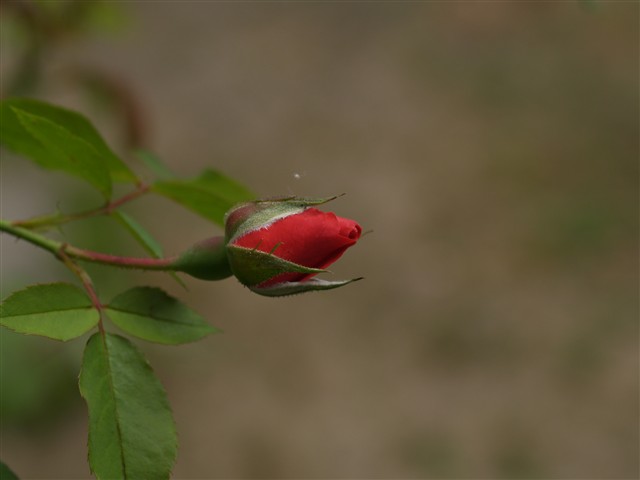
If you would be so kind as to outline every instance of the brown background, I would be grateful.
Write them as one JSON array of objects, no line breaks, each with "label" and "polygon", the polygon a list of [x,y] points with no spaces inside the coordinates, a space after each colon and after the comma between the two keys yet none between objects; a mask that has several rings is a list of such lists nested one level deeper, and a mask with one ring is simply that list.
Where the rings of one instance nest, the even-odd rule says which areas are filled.
[{"label": "brown background", "polygon": [[[112,73],[134,93],[144,118],[145,143],[182,176],[194,175],[207,166],[221,169],[263,196],[286,194],[321,196],[348,193],[329,207],[372,231],[334,267],[335,278],[366,277],[365,281],[334,291],[283,299],[260,298],[231,280],[212,284],[187,278],[188,292],[160,275],[94,270],[105,298],[133,283],[159,284],[185,301],[225,332],[189,346],[165,348],[139,342],[167,389],[178,426],[180,446],[175,478],[637,478],[639,468],[638,339],[638,2],[215,3],[211,2],[139,2],[119,5],[128,22],[117,35],[92,35],[62,44],[46,61],[46,79],[37,96],[85,111],[116,145],[123,144],[117,121],[63,80],[60,71],[70,64],[88,65]],[[3,367],[3,400],[21,405],[31,397],[12,399],[26,378],[47,379],[50,360],[67,362],[70,381],[57,383],[55,402],[34,387],[49,422],[29,421],[30,416],[3,417],[1,457],[23,478],[87,478],[86,411],[73,385],[84,340],[65,345],[32,338],[12,340],[30,353]],[[59,198],[63,206],[97,203],[78,183],[2,155],[2,217],[20,218],[50,211]],[[163,199],[149,197],[127,208],[161,241],[167,253],[176,253],[219,229]],[[52,281],[67,274],[47,255],[2,236],[2,295],[28,283]],[[119,231],[96,224],[95,230],[66,230],[79,244],[116,253],[141,253]],[[11,70],[18,46],[3,40],[3,73]]]}]

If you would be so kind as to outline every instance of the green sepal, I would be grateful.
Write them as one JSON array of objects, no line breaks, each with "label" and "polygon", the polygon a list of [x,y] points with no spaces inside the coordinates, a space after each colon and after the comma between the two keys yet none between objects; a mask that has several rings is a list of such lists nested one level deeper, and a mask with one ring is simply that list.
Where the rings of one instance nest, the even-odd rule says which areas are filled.
[{"label": "green sepal", "polygon": [[353,279],[338,281],[330,281],[314,278],[300,282],[285,282],[275,285],[267,287],[256,287],[258,286],[249,287],[252,291],[263,296],[273,297],[288,296],[313,291],[328,290],[338,288],[362,279],[363,277]]},{"label": "green sepal", "polygon": [[234,275],[243,284],[250,287],[258,285],[276,276],[287,273],[297,273],[314,274],[326,272],[326,270],[307,267],[282,259],[270,253],[238,246],[234,245],[228,245],[227,249],[229,261]]},{"label": "green sepal", "polygon": [[181,254],[171,265],[171,270],[182,272],[203,280],[220,280],[231,276],[232,272],[227,255],[224,238],[222,237],[212,237],[196,244]]},{"label": "green sepal", "polygon": [[317,199],[308,198],[290,197],[260,200],[240,204],[227,212],[225,216],[225,235],[228,243],[231,243],[238,238],[256,229],[263,228],[276,221],[291,215],[299,213],[311,206],[321,205],[337,198],[337,196]]}]

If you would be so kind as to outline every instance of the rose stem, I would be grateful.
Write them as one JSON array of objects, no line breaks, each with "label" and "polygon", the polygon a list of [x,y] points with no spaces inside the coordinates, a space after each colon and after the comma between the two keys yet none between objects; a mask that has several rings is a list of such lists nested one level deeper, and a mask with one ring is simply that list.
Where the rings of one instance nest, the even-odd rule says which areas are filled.
[{"label": "rose stem", "polygon": [[65,243],[56,241],[6,221],[0,219],[0,230],[22,239],[52,253],[58,257],[62,251],[67,257],[95,263],[134,269],[150,270],[171,271],[173,263],[177,257],[163,258],[146,258],[124,257],[106,254],[78,248]]},{"label": "rose stem", "polygon": [[90,299],[92,304],[99,314],[98,327],[100,333],[104,341],[105,333],[103,322],[103,307],[100,301],[90,276],[87,272],[83,269],[68,256],[63,249],[59,249],[57,255],[63,262],[81,281]]},{"label": "rose stem", "polygon": [[100,207],[73,214],[65,215],[54,214],[41,216],[21,221],[16,221],[12,222],[13,225],[30,229],[45,226],[59,225],[82,219],[105,214],[109,214],[120,206],[133,200],[141,196],[149,191],[150,186],[145,184],[140,184],[137,189]]}]

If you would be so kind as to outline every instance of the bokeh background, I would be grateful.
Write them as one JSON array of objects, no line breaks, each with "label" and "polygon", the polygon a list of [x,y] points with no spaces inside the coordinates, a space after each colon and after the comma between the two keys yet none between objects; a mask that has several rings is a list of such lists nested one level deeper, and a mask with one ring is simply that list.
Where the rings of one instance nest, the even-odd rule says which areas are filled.
[{"label": "bokeh background", "polygon": [[[225,332],[191,345],[169,348],[138,342],[166,387],[181,440],[174,478],[476,478],[631,479],[639,476],[638,185],[639,129],[639,4],[635,2],[306,2],[77,2],[84,7],[67,9],[69,2],[1,2],[2,92],[33,95],[86,113],[126,159],[131,146],[146,146],[182,176],[195,175],[205,167],[220,169],[263,196],[348,194],[329,206],[340,215],[357,219],[369,233],[334,266],[335,278],[365,276],[366,280],[335,291],[274,300],[254,295],[233,280],[211,283],[185,278],[188,292],[164,275],[91,269],[105,297],[140,282],[161,286],[193,307]],[[2,459],[23,478],[89,478],[86,457],[86,410],[75,385],[84,340],[63,344],[2,331]],[[16,219],[53,211],[85,208],[100,202],[81,182],[41,171],[35,165],[2,152],[2,217]],[[167,253],[176,253],[219,229],[164,199],[149,197],[126,207],[161,241]],[[27,283],[73,279],[48,255],[2,235],[2,297]],[[82,246],[120,254],[143,254],[112,224],[97,221],[65,229],[65,235]],[[56,28],[32,18],[50,18]]]}]

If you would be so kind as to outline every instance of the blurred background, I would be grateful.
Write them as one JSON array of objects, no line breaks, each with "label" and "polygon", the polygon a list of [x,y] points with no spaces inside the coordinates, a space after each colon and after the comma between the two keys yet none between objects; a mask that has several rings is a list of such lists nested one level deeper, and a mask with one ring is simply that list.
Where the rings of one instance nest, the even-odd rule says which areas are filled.
[{"label": "blurred background", "polygon": [[[149,147],[181,176],[194,176],[206,167],[218,168],[263,196],[286,195],[323,196],[348,193],[328,207],[372,230],[333,267],[335,278],[367,277],[340,290],[280,299],[259,298],[232,279],[213,284],[185,277],[186,291],[167,276],[90,268],[105,298],[141,282],[162,287],[198,311],[224,332],[191,345],[169,348],[137,341],[166,387],[176,420],[180,444],[174,478],[637,478],[639,473],[639,284],[638,280],[639,4],[635,2],[342,2],[1,2],[1,93],[30,95],[84,112],[127,160],[132,147]],[[87,412],[75,384],[85,338],[64,344],[2,330],[1,458],[22,478],[89,478],[86,456]],[[70,212],[99,204],[99,198],[81,183],[2,152],[2,218],[19,219],[60,209]],[[126,207],[173,255],[220,229],[162,198],[148,197]],[[2,297],[28,283],[74,279],[49,255],[2,235]],[[63,230],[77,245],[112,253],[144,255],[114,224],[96,220]]]}]

